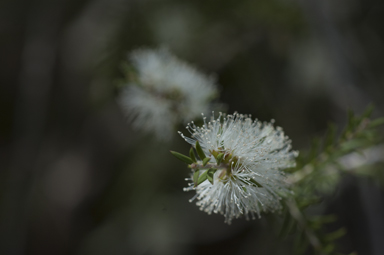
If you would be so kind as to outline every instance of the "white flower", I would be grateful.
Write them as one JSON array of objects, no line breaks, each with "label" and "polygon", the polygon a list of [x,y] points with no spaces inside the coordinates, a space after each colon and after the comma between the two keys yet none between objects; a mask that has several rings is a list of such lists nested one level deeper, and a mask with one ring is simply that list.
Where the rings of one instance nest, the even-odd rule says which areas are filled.
[{"label": "white flower", "polygon": [[[189,143],[195,146],[197,140],[205,154],[211,159],[205,167],[200,160],[191,166],[193,170],[200,170],[200,176],[212,168],[217,169],[213,176],[213,184],[207,180],[194,187],[194,183],[190,183],[188,188],[184,191],[196,190],[196,194],[190,201],[198,199],[197,205],[208,214],[215,213],[222,213],[225,217],[225,222],[230,224],[233,218],[237,218],[244,214],[248,221],[250,215],[254,219],[256,214],[260,217],[261,212],[274,211],[281,208],[280,202],[281,196],[288,192],[286,180],[283,169],[295,166],[295,158],[299,153],[291,150],[291,141],[285,136],[281,127],[274,128],[272,123],[261,122],[257,120],[253,121],[250,117],[236,113],[227,116],[220,114],[216,120],[213,115],[209,123],[205,118],[203,127],[197,127],[192,121],[187,127],[193,138],[186,137],[180,132],[181,136]],[[225,155],[222,161],[215,162],[221,152]],[[192,176],[186,180],[193,180]]]},{"label": "white flower", "polygon": [[158,137],[164,140],[169,139],[175,126],[180,123],[184,123],[199,116],[201,112],[206,112],[210,110],[210,103],[218,94],[218,90],[213,77],[209,77],[199,72],[191,66],[175,57],[168,51],[164,49],[153,50],[149,49],[134,50],[130,55],[130,59],[136,74],[134,78],[130,80],[120,97],[120,103],[127,114],[133,121],[133,124],[136,128],[150,132],[154,132]]}]

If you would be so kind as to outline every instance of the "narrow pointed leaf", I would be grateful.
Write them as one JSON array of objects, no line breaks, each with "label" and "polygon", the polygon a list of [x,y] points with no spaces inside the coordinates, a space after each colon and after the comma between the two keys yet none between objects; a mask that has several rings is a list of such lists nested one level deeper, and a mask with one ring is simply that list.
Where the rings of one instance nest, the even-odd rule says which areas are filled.
[{"label": "narrow pointed leaf", "polygon": [[200,158],[202,160],[206,158],[206,156],[203,150],[198,141],[196,141],[196,150],[198,154],[198,155]]},{"label": "narrow pointed leaf", "polygon": [[353,139],[351,140],[350,140],[341,144],[340,149],[344,152],[346,153],[354,150],[362,148],[365,146],[369,145],[369,141],[367,141],[363,139]]},{"label": "narrow pointed leaf", "polygon": [[346,230],[345,228],[341,228],[331,233],[327,234],[325,238],[327,239],[325,240],[331,241],[335,240],[339,238],[340,238],[346,234]]},{"label": "narrow pointed leaf", "polygon": [[342,140],[343,139],[346,139],[348,134],[352,132],[353,132],[353,124],[352,126],[354,116],[352,111],[350,110],[348,110],[347,113],[347,124],[344,129],[341,135]]},{"label": "narrow pointed leaf", "polygon": [[173,155],[178,159],[181,161],[182,161],[188,164],[192,164],[193,162],[194,161],[190,158],[184,155],[174,151],[170,151],[172,154]]},{"label": "narrow pointed leaf", "polygon": [[384,117],[382,117],[371,121],[368,125],[369,128],[373,128],[384,124]]},{"label": "narrow pointed leaf", "polygon": [[278,237],[283,239],[284,238],[291,233],[292,230],[295,225],[295,221],[292,216],[291,216],[289,212],[285,212],[283,221],[282,226],[279,233]]},{"label": "narrow pointed leaf", "polygon": [[207,157],[203,159],[203,166],[204,166],[209,162],[210,158]]},{"label": "narrow pointed leaf", "polygon": [[200,184],[206,180],[207,180],[207,172],[209,171],[205,171],[204,173],[200,175],[198,179],[197,184],[196,186],[200,185]]},{"label": "narrow pointed leaf", "polygon": [[224,155],[224,153],[219,153],[221,154],[218,154],[216,158],[217,164],[218,165],[220,165],[223,159]]},{"label": "narrow pointed leaf", "polygon": [[296,237],[294,241],[294,254],[300,254],[304,253],[304,252],[308,246],[308,242],[306,238],[305,232],[304,231],[300,231],[300,233],[296,235]]},{"label": "narrow pointed leaf", "polygon": [[193,162],[197,162],[193,148],[191,147],[190,151],[189,152],[190,158],[191,158]]},{"label": "narrow pointed leaf", "polygon": [[328,215],[323,215],[318,217],[318,221],[322,222],[320,223],[322,224],[327,223],[331,223],[336,221],[337,220],[337,216],[332,214]]},{"label": "narrow pointed leaf", "polygon": [[348,125],[347,123],[348,128],[352,131],[357,126],[358,122],[358,120],[354,114],[352,110],[348,110],[347,115],[348,113]]},{"label": "narrow pointed leaf", "polygon": [[313,161],[311,160],[315,159],[318,154],[320,145],[320,139],[317,137],[315,137],[311,142],[311,149],[310,149],[308,161]]},{"label": "narrow pointed leaf", "polygon": [[367,118],[371,117],[371,115],[374,109],[374,107],[371,103],[366,109],[364,113],[362,114],[362,118]]},{"label": "narrow pointed leaf", "polygon": [[194,186],[196,187],[198,182],[199,174],[199,170],[196,170],[193,175]]},{"label": "narrow pointed leaf", "polygon": [[332,250],[333,252],[335,248],[335,244],[331,243],[327,245],[323,248],[323,250],[325,253],[326,254],[331,254]]},{"label": "narrow pointed leaf", "polygon": [[211,176],[207,174],[207,178],[209,182],[213,185],[213,176]]},{"label": "narrow pointed leaf", "polygon": [[266,136],[262,137],[258,142],[258,145],[262,144],[265,140],[267,137],[268,136]]},{"label": "narrow pointed leaf", "polygon": [[213,179],[214,175],[217,170],[218,169],[212,168],[210,168],[207,172],[207,178],[209,182],[213,185],[213,181],[214,183]]},{"label": "narrow pointed leaf", "polygon": [[328,148],[332,147],[335,141],[336,131],[336,125],[333,123],[329,123],[328,125],[328,129],[327,134],[325,140],[325,147]]},{"label": "narrow pointed leaf", "polygon": [[218,155],[220,153],[214,150],[211,151],[210,149],[211,156],[212,155],[215,159]]},{"label": "narrow pointed leaf", "polygon": [[258,187],[264,187],[262,185],[255,180],[251,178],[250,181],[251,182]]}]

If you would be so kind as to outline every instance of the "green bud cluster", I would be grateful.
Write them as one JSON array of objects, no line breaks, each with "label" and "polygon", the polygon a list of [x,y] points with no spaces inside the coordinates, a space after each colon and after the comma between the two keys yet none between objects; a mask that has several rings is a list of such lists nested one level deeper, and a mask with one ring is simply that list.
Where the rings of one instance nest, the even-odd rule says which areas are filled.
[{"label": "green bud cluster", "polygon": [[[211,165],[212,164],[207,165],[211,159],[211,156],[206,156],[198,141],[197,140],[195,147],[197,154],[200,159],[198,162],[193,146],[189,152],[189,157],[180,153],[174,151],[170,151],[176,158],[183,162],[188,164],[188,167],[194,171],[193,178],[194,183],[196,187],[207,179],[212,185],[214,180],[213,177],[219,166],[221,162],[224,155],[222,152],[219,157],[215,157],[217,162],[217,166]],[[207,171],[200,171],[205,170]]]},{"label": "green bud cluster", "polygon": [[[212,185],[214,182],[214,175],[218,170],[222,170],[218,178],[224,182],[232,177],[232,168],[236,166],[241,168],[241,164],[238,157],[234,157],[231,152],[226,152],[225,148],[221,148],[217,151],[211,151],[209,156],[206,155],[203,150],[198,141],[197,141],[195,145],[195,149],[192,146],[189,152],[189,157],[180,153],[174,151],[170,151],[176,158],[185,163],[189,165],[187,166],[194,171],[193,176],[194,187],[196,187],[206,180],[208,180]],[[212,157],[216,160],[216,164],[208,164]],[[254,185],[261,187],[261,185],[257,183]],[[198,155],[198,158],[201,160],[196,160]],[[196,156],[195,151],[196,150],[197,155]]]}]

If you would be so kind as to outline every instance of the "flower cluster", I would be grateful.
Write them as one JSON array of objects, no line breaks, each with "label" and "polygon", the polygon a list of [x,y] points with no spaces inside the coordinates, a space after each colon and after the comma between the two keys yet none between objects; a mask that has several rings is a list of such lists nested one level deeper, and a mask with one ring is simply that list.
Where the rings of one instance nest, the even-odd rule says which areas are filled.
[{"label": "flower cluster", "polygon": [[295,159],[299,152],[291,150],[291,142],[280,127],[274,127],[273,123],[261,122],[257,120],[253,121],[250,116],[236,113],[232,115],[224,115],[220,113],[217,119],[212,116],[208,123],[205,116],[203,127],[198,127],[192,122],[187,126],[192,138],[186,137],[180,132],[181,136],[197,150],[200,160],[197,160],[192,149],[189,157],[173,152],[172,153],[180,159],[188,163],[192,171],[191,177],[186,179],[191,182],[185,191],[196,190],[196,195],[192,198],[191,202],[197,198],[197,205],[208,214],[219,213],[225,215],[225,222],[230,224],[233,219],[244,215],[246,219],[253,218],[263,212],[279,210],[281,197],[288,192],[285,175],[283,169],[295,166]]},{"label": "flower cluster", "polygon": [[120,97],[120,102],[128,117],[132,120],[135,127],[142,130],[155,133],[160,139],[167,140],[172,134],[172,129],[179,123],[184,123],[199,116],[201,112],[205,112],[209,111],[211,102],[218,94],[218,90],[213,77],[209,77],[199,72],[194,68],[174,56],[168,51],[164,49],[150,50],[152,49],[140,49],[132,52],[129,57],[134,70]]}]

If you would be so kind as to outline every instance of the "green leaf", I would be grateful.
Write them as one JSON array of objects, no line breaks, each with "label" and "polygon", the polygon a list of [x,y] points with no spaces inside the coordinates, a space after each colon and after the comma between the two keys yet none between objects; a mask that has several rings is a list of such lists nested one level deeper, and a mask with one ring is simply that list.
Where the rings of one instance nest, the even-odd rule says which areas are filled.
[{"label": "green leaf", "polygon": [[337,220],[337,216],[332,214],[327,215],[313,216],[309,217],[310,220],[319,222],[320,224],[329,223],[335,222]]},{"label": "green leaf", "polygon": [[204,166],[209,162],[210,158],[207,157],[203,159],[203,166]]},{"label": "green leaf", "polygon": [[347,110],[348,121],[348,125],[349,127],[353,127],[354,126],[355,118],[353,111],[350,109]]},{"label": "green leaf", "polygon": [[338,239],[345,235],[346,234],[346,230],[345,228],[341,228],[331,233],[327,234],[325,238],[326,238],[327,241],[332,241],[336,239]]},{"label": "green leaf", "polygon": [[193,162],[197,162],[193,148],[192,146],[189,152],[190,158],[191,158]]},{"label": "green leaf", "polygon": [[367,141],[364,139],[353,139],[343,143],[342,143],[340,147],[343,152],[349,152],[355,150],[359,148],[362,148],[368,145],[368,141]]},{"label": "green leaf", "polygon": [[382,118],[378,118],[369,122],[368,127],[370,128],[374,128],[384,124],[384,117],[380,117]]},{"label": "green leaf", "polygon": [[309,154],[309,161],[311,161],[316,158],[319,152],[320,142],[320,138],[316,137],[311,141],[311,148]]},{"label": "green leaf", "polygon": [[195,186],[198,186],[199,185],[206,180],[207,180],[207,172],[209,171],[205,171],[204,173],[199,176],[197,183]]},{"label": "green leaf", "polygon": [[332,147],[335,141],[336,129],[336,125],[333,123],[329,123],[328,126],[328,131],[325,140],[325,147],[328,148]]},{"label": "green leaf", "polygon": [[258,145],[262,144],[265,140],[267,137],[268,136],[266,136],[262,137],[258,142]]},{"label": "green leaf", "polygon": [[218,154],[216,158],[217,164],[218,165],[220,165],[223,159],[224,155],[224,153],[219,153],[221,154]]},{"label": "green leaf", "polygon": [[196,170],[193,175],[194,186],[196,187],[198,182],[199,174],[199,170]]},{"label": "green leaf", "polygon": [[173,155],[178,159],[181,161],[182,161],[188,164],[192,164],[193,162],[194,161],[190,158],[184,155],[174,151],[170,151],[172,154]]},{"label": "green leaf", "polygon": [[283,221],[282,226],[279,232],[279,238],[284,238],[289,234],[290,234],[292,230],[295,225],[295,222],[293,218],[290,214],[291,213],[285,212]]},{"label": "green leaf", "polygon": [[308,241],[307,239],[304,231],[300,231],[296,236],[295,240],[294,241],[294,246],[295,254],[303,254],[306,249],[308,245]]},{"label": "green leaf", "polygon": [[251,182],[258,187],[264,187],[262,185],[255,180],[251,178],[250,181]]},{"label": "green leaf", "polygon": [[341,134],[341,139],[347,139],[348,134],[352,133],[354,129],[354,115],[352,111],[350,110],[348,110],[347,113],[347,124]]},{"label": "green leaf", "polygon": [[372,129],[367,129],[369,130],[364,130],[354,136],[357,138],[360,138],[365,139],[369,141],[374,142],[376,141],[379,135],[378,135],[376,130]]},{"label": "green leaf", "polygon": [[196,141],[196,150],[198,154],[198,155],[200,158],[202,160],[206,158],[206,156],[203,150],[198,141]]},{"label": "green leaf", "polygon": [[325,254],[331,254],[332,250],[333,252],[335,248],[335,245],[333,243],[329,243],[331,244],[326,245],[323,250],[324,250]]},{"label": "green leaf", "polygon": [[370,118],[371,115],[374,109],[374,108],[373,104],[370,104],[366,109],[362,115],[362,119],[366,118]]},{"label": "green leaf", "polygon": [[207,172],[207,178],[209,182],[213,185],[213,179],[214,175],[217,170],[218,169],[212,168],[210,168]]},{"label": "green leaf", "polygon": [[213,177],[208,175],[207,174],[207,178],[209,182],[213,185],[214,184]]},{"label": "green leaf", "polygon": [[321,197],[313,196],[312,197],[308,197],[300,199],[301,200],[296,202],[298,202],[298,208],[302,210],[312,205],[321,203],[323,199]]},{"label": "green leaf", "polygon": [[[255,180],[251,178],[249,181],[249,182],[245,182],[247,181],[240,179],[240,182],[241,180],[244,184],[249,185],[250,185],[258,187],[263,187],[262,185]],[[250,182],[251,182],[251,184],[249,183]]]}]

